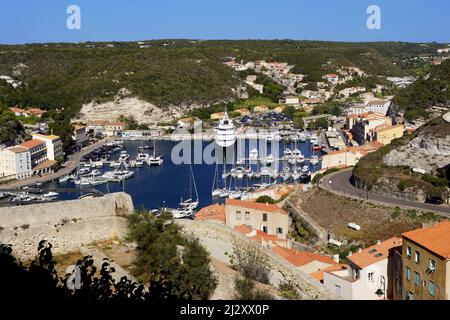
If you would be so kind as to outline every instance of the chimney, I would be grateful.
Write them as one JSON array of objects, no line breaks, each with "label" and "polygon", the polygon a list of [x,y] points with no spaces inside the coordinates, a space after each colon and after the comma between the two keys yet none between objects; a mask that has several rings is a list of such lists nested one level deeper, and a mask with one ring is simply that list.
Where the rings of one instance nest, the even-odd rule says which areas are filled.
[{"label": "chimney", "polygon": [[377,240],[377,245],[380,245],[381,243],[381,241],[379,240]]},{"label": "chimney", "polygon": [[352,256],[352,252],[350,251],[347,256],[348,257]]},{"label": "chimney", "polygon": [[360,248],[359,247],[358,252],[362,252],[362,248]]}]

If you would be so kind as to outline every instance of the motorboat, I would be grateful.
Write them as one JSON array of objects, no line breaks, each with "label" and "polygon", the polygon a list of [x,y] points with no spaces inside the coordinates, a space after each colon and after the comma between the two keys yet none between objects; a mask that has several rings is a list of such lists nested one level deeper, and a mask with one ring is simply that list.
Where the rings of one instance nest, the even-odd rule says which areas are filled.
[{"label": "motorboat", "polygon": [[147,160],[150,156],[149,154],[145,153],[139,153],[137,156],[136,161],[147,161]]},{"label": "motorboat", "polygon": [[163,163],[163,159],[159,156],[158,156],[153,155],[148,158],[147,163],[150,166],[161,166]]},{"label": "motorboat", "polygon": [[142,160],[136,160],[135,162],[135,166],[139,168],[143,167],[144,165],[144,161]]},{"label": "motorboat", "polygon": [[42,197],[47,198],[55,198],[60,194],[56,192],[49,192],[44,194],[43,193]]},{"label": "motorboat", "polygon": [[227,198],[229,195],[229,191],[226,189],[222,189],[219,195],[220,198]]},{"label": "motorboat", "polygon": [[257,161],[258,159],[259,153],[257,149],[256,148],[251,150],[250,149],[249,156],[249,160],[252,161]]},{"label": "motorboat", "polygon": [[292,174],[292,177],[294,181],[298,180],[301,176],[301,173],[296,169],[295,168]]},{"label": "motorboat", "polygon": [[90,176],[94,177],[99,176],[101,176],[103,173],[100,171],[96,169],[94,169],[94,171],[93,169],[89,175]]},{"label": "motorboat", "polygon": [[299,141],[303,143],[307,141],[307,135],[303,132],[302,132],[297,136],[299,137]]},{"label": "motorboat", "polygon": [[314,166],[318,165],[320,162],[320,157],[316,155],[312,155],[310,160],[310,164]]},{"label": "motorboat", "polygon": [[242,192],[241,192],[237,190],[233,191],[231,191],[229,195],[229,198],[232,199],[240,199],[242,195]]},{"label": "motorboat", "polygon": [[292,176],[291,175],[290,171],[288,167],[286,167],[281,174],[281,177],[283,180],[284,181],[290,180],[288,179]]},{"label": "motorboat", "polygon": [[244,168],[240,167],[237,167],[235,173],[236,171],[236,178],[239,179],[243,179],[244,177],[244,170],[245,172]]},{"label": "motorboat", "polygon": [[186,200],[181,200],[180,204],[179,205],[180,209],[185,210],[192,210],[190,211],[197,209],[199,205],[199,201],[198,200],[188,199]]},{"label": "motorboat", "polygon": [[292,152],[288,147],[284,152],[284,159],[286,159],[286,160],[290,158],[292,156]]},{"label": "motorboat", "polygon": [[80,168],[78,172],[79,175],[85,175],[90,174],[91,170],[90,166],[89,168],[87,167],[82,167],[84,168]]},{"label": "motorboat", "polygon": [[121,151],[121,153],[118,160],[121,162],[125,162],[128,161],[128,160],[130,157],[126,151]]},{"label": "motorboat", "polygon": [[271,155],[268,155],[266,159],[266,163],[269,165],[273,163],[275,160],[274,156],[270,154]]}]

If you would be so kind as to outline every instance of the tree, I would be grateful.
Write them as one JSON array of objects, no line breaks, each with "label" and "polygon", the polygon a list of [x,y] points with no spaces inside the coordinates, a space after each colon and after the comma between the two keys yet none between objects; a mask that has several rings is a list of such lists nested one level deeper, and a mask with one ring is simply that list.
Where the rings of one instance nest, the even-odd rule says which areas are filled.
[{"label": "tree", "polygon": [[24,135],[24,129],[23,127],[17,118],[6,106],[0,105],[0,143],[13,141]]},{"label": "tree", "polygon": [[134,213],[129,218],[129,232],[128,239],[137,243],[137,256],[134,264],[135,272],[143,282],[149,283],[153,291],[158,292],[158,296],[164,296],[168,298],[185,299],[207,299],[217,285],[216,278],[210,270],[210,263],[209,256],[196,238],[182,234],[180,225],[175,224],[170,213],[164,213],[158,217],[146,211]]},{"label": "tree", "polygon": [[258,203],[263,203],[274,204],[275,202],[275,200],[269,196],[265,195],[261,196],[255,201]]}]

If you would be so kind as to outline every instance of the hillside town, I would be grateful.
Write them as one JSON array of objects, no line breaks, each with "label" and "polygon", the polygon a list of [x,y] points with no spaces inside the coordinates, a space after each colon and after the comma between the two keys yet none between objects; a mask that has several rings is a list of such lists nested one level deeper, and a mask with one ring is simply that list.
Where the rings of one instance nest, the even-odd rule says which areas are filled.
[{"label": "hillside town", "polygon": [[[66,272],[71,280],[85,256],[107,264],[96,265],[103,275],[109,262],[118,283],[121,276],[134,282],[147,281],[142,287],[142,294],[152,290],[150,278],[155,273],[156,281],[178,281],[185,276],[180,292],[157,292],[171,297],[185,295],[186,299],[299,300],[305,299],[364,300],[449,300],[450,296],[450,162],[450,104],[440,100],[418,111],[399,105],[399,96],[432,77],[400,73],[396,76],[376,75],[361,67],[329,61],[321,65],[318,74],[302,72],[306,66],[276,59],[248,60],[222,56],[217,68],[225,68],[238,84],[232,88],[233,98],[204,104],[140,110],[141,114],[120,113],[131,102],[136,110],[148,108],[127,88],[121,88],[113,100],[86,103],[69,116],[64,106],[49,109],[39,105],[12,104],[4,106],[5,121],[16,125],[17,134],[6,137],[0,146],[0,244],[7,243],[21,260],[34,259],[34,240],[42,241],[40,251],[45,244],[62,262],[58,275]],[[448,63],[450,49],[444,46],[425,59],[419,56],[402,63],[438,68]],[[139,51],[153,49],[149,42],[132,43]],[[164,120],[146,121],[156,114],[158,109],[164,115]],[[78,44],[76,48],[95,49],[99,44]],[[401,157],[416,155],[420,160],[406,163]],[[18,89],[21,84],[6,78],[7,85]],[[117,44],[103,45],[102,50],[114,50]],[[160,47],[174,47],[176,43],[164,42]]]}]

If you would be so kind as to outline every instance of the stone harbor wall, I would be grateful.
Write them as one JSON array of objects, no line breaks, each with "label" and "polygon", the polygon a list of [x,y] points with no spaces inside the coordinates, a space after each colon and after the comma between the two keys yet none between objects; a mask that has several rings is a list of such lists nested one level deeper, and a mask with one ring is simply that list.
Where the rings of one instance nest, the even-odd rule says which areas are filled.
[{"label": "stone harbor wall", "polygon": [[82,246],[97,241],[102,241],[114,238],[122,238],[126,235],[127,229],[126,216],[134,212],[132,198],[126,193],[116,193],[97,198],[87,198],[78,200],[23,206],[0,208],[0,243],[12,245],[14,256],[21,259],[33,259],[36,255],[39,241],[46,239],[53,245],[53,254],[59,254],[76,251]]}]

